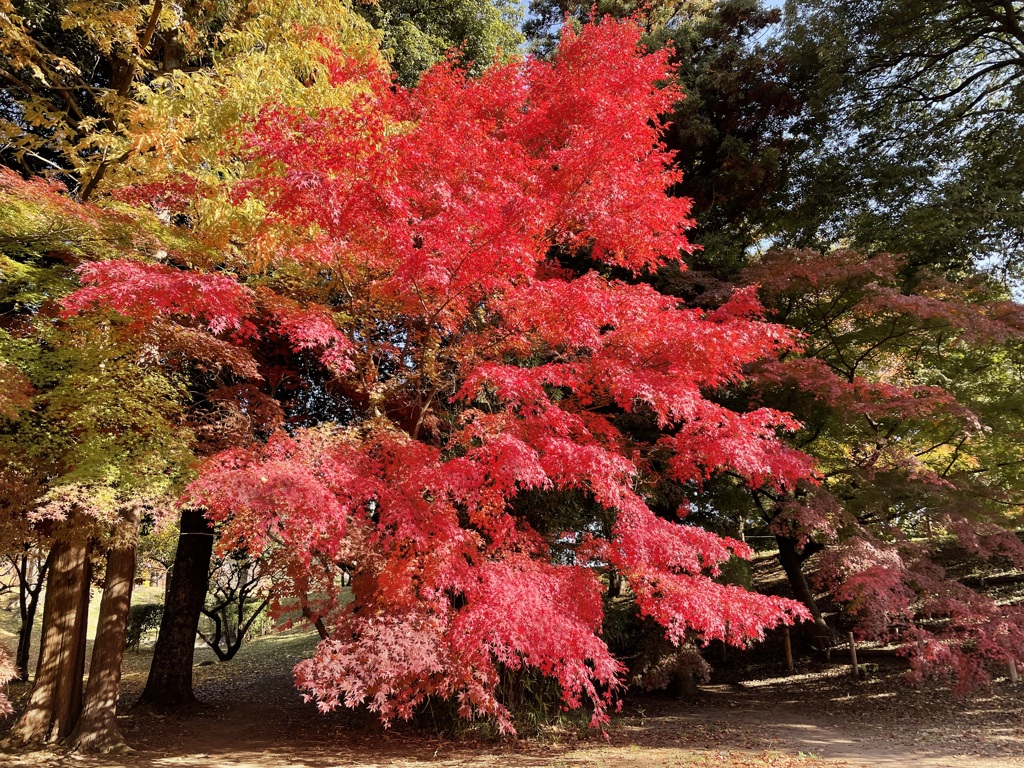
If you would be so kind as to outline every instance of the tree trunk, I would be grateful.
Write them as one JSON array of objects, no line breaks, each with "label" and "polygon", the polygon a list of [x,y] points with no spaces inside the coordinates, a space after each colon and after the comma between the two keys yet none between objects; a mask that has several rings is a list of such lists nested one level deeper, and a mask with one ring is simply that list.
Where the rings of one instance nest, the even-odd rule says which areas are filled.
[{"label": "tree trunk", "polygon": [[186,508],[181,511],[180,535],[162,620],[147,683],[139,702],[160,709],[188,708],[197,704],[192,688],[192,671],[196,637],[200,614],[204,604],[208,585],[213,543],[213,528],[199,509]]},{"label": "tree trunk", "polygon": [[34,574],[29,573],[29,556],[24,554],[19,572],[19,611],[21,621],[16,659],[19,677],[15,679],[23,681],[28,680],[28,675],[32,637],[41,589],[47,574],[56,549],[52,547],[48,557],[39,564]]},{"label": "tree trunk", "polygon": [[83,541],[58,541],[54,546],[43,617],[43,634],[34,683],[26,709],[12,728],[10,738],[15,744],[38,744],[63,738],[70,734],[80,716],[82,704],[82,680],[85,658],[85,639],[88,611],[90,572],[87,543]]},{"label": "tree trunk", "polygon": [[135,572],[138,541],[139,508],[133,508],[125,517],[125,525],[117,533],[107,555],[105,583],[100,605],[98,625],[90,664],[83,711],[70,741],[73,747],[82,752],[91,753],[106,753],[127,748],[117,723],[117,709],[126,639],[128,618]]},{"label": "tree trunk", "polygon": [[796,599],[803,603],[811,614],[814,622],[810,627],[811,642],[816,646],[830,647],[833,639],[833,633],[824,620],[815,600],[802,568],[803,563],[806,558],[804,553],[799,550],[795,539],[785,536],[776,535],[776,539],[779,549],[779,556],[780,562],[786,573]]},{"label": "tree trunk", "polygon": [[621,596],[623,591],[623,578],[614,567],[609,566],[608,571],[608,586],[606,595],[610,600]]},{"label": "tree trunk", "polygon": [[173,563],[167,567],[164,578],[164,606],[170,601],[170,591],[172,580],[173,567]]}]

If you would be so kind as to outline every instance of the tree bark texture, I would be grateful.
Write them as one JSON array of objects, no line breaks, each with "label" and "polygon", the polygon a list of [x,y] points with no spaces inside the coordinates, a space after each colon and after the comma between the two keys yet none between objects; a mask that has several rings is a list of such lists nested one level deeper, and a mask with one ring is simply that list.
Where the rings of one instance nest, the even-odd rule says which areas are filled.
[{"label": "tree bark texture", "polygon": [[207,593],[213,545],[213,530],[200,509],[186,508],[181,511],[180,535],[154,656],[146,686],[140,698],[141,703],[163,710],[187,708],[198,704],[192,689],[192,672],[195,644],[200,615]]},{"label": "tree bark texture", "polygon": [[54,544],[43,616],[43,634],[34,682],[27,707],[11,730],[10,740],[18,744],[37,744],[55,741],[69,735],[77,723],[82,707],[82,682],[85,658],[85,640],[88,611],[90,572],[87,541],[59,541]]},{"label": "tree bark texture", "polygon": [[28,680],[32,637],[41,590],[56,550],[53,548],[46,559],[39,563],[33,571],[31,564],[32,560],[27,554],[23,556],[18,570],[19,580],[19,609],[21,624],[19,630],[19,638],[15,662],[19,672],[18,680]]},{"label": "tree bark texture", "polygon": [[140,515],[136,506],[125,514],[124,524],[118,532],[107,554],[105,583],[100,605],[97,630],[90,663],[83,710],[70,741],[74,748],[85,753],[104,753],[127,748],[117,722],[117,709],[126,639],[128,619],[135,573]]},{"label": "tree bark texture", "polygon": [[812,615],[813,623],[809,629],[812,642],[815,646],[822,646],[828,647],[832,644],[833,633],[824,620],[815,600],[813,593],[808,583],[802,567],[806,557],[798,548],[797,541],[791,537],[776,535],[776,539],[779,550],[780,562],[787,576],[794,593],[794,597],[802,603]]}]

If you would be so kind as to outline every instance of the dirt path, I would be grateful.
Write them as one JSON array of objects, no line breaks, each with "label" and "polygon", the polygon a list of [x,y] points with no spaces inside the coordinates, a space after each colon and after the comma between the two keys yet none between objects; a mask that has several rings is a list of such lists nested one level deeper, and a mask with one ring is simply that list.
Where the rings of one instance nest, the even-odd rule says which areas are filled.
[{"label": "dirt path", "polygon": [[678,730],[680,742],[705,751],[713,751],[730,745],[734,748],[743,747],[755,753],[777,753],[818,758],[823,762],[849,766],[877,768],[962,768],[969,765],[973,768],[1000,768],[1024,765],[1024,742],[1018,739],[1001,750],[993,750],[991,744],[986,744],[988,756],[978,755],[979,743],[967,740],[962,744],[930,745],[923,739],[915,743],[897,729],[889,730],[870,724],[841,724],[825,718],[809,717],[807,713],[780,706],[774,710],[731,708],[727,711],[705,710],[667,711],[657,717],[658,722],[636,732],[634,739],[637,743],[650,743],[654,734]]},{"label": "dirt path", "polygon": [[[997,681],[989,692],[958,703],[940,688],[911,689],[897,672],[857,683],[837,667],[809,671],[803,675],[764,677],[739,684],[706,686],[694,702],[683,703],[650,697],[633,700],[612,726],[608,741],[587,732],[564,731],[547,740],[479,742],[436,737],[406,725],[384,732],[372,717],[346,711],[322,715],[300,699],[291,684],[290,666],[307,652],[312,641],[302,638],[277,642],[267,638],[229,664],[198,667],[196,690],[207,706],[202,712],[186,717],[159,716],[127,709],[121,721],[124,735],[137,752],[119,758],[87,759],[50,752],[0,755],[0,764],[26,768],[107,768],[114,766],[145,768],[375,768],[391,766],[410,768],[534,768],[547,765],[557,768],[802,768],[812,766],[866,768],[1024,768],[1024,686]],[[131,702],[142,687],[149,656],[131,653],[127,666],[125,700]]]},{"label": "dirt path", "polygon": [[919,766],[926,768],[998,768],[1024,765],[1024,686],[1012,686],[1005,680],[996,680],[990,689],[960,701],[938,686],[913,687],[897,667],[868,680],[851,680],[845,667],[837,666],[796,675],[769,677],[736,685],[707,686],[698,701],[688,706],[665,707],[643,714],[663,721],[649,729],[654,734],[673,727],[695,746],[710,748],[724,744],[794,753],[880,768]]}]

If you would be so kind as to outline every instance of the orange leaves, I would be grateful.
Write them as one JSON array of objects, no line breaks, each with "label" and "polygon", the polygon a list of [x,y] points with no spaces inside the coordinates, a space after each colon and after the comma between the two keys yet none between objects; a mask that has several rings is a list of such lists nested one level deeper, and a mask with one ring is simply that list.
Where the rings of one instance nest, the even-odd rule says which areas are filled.
[{"label": "orange leaves", "polygon": [[27,378],[15,367],[0,362],[0,418],[17,418],[20,411],[30,406],[33,388]]}]

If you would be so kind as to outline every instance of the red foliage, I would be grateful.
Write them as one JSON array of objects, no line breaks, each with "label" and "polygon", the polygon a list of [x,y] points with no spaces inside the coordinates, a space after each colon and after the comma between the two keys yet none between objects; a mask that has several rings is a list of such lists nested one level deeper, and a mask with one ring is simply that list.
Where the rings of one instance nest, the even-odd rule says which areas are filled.
[{"label": "red foliage", "polygon": [[[659,117],[679,94],[657,86],[668,78],[667,53],[642,55],[637,27],[608,21],[566,34],[554,61],[496,66],[474,81],[447,65],[432,70],[414,90],[398,89],[371,60],[332,63],[336,83],[360,83],[362,93],[349,108],[313,112],[276,107],[259,114],[246,141],[246,160],[256,172],[231,190],[235,200],[258,194],[269,214],[248,255],[231,263],[235,278],[139,264],[98,265],[82,272],[88,285],[68,303],[73,310],[97,302],[137,318],[201,322],[260,357],[254,338],[286,340],[284,353],[319,362],[325,391],[343,393],[351,414],[210,457],[189,492],[223,527],[224,545],[266,554],[279,569],[278,613],[295,607],[331,631],[313,659],[297,667],[298,684],[324,709],[368,703],[385,721],[408,716],[427,696],[456,697],[464,716],[487,715],[511,731],[510,714],[495,693],[500,671],[531,667],[558,680],[567,706],[590,702],[600,723],[619,683],[620,666],[599,637],[602,615],[600,569],[611,563],[631,582],[643,613],[659,621],[677,643],[687,634],[742,643],[807,614],[798,604],[721,585],[712,580],[724,558],[750,554],[741,544],[655,516],[637,487],[657,456],[667,455],[676,481],[697,483],[716,471],[735,471],[757,485],[788,486],[811,471],[807,457],[780,447],[775,434],[796,424],[780,412],[734,413],[705,399],[707,391],[741,380],[746,365],[791,347],[792,333],[757,319],[760,309],[749,291],[711,315],[688,309],[648,287],[608,279],[610,267],[638,273],[674,261],[688,250],[689,202],[665,194],[679,178],[660,142]],[[575,531],[575,563],[554,559],[551,533],[528,521],[526,492],[578,491],[616,520],[610,540],[597,543],[591,529]],[[652,438],[626,433],[616,419],[626,412],[648,419]],[[559,262],[560,255],[586,256],[598,267],[582,276]],[[352,574],[353,602],[340,600],[340,572]]]},{"label": "red foliage", "polygon": [[[911,660],[914,676],[937,675],[954,677],[959,693],[988,680],[986,662],[1023,662],[1024,609],[1003,605],[951,577],[936,562],[936,551],[949,543],[935,540],[950,533],[977,561],[999,556],[1022,566],[1024,547],[1016,536],[993,523],[1017,527],[1019,505],[997,479],[987,481],[990,461],[971,457],[990,432],[1002,432],[997,458],[1010,467],[1020,460],[1019,438],[1003,425],[982,423],[988,392],[974,397],[974,409],[965,406],[971,390],[955,380],[947,388],[920,384],[923,370],[931,380],[954,379],[957,356],[1023,340],[1022,305],[993,299],[992,286],[981,277],[958,284],[920,273],[911,286],[899,257],[839,251],[778,251],[744,272],[743,279],[756,282],[774,317],[803,329],[807,356],[763,363],[752,377],[761,398],[793,408],[808,424],[810,452],[818,439],[830,466],[820,487],[775,497],[771,506],[771,532],[794,539],[798,547],[826,546],[817,562],[817,580],[848,611],[861,637],[900,643]],[[990,498],[1007,511],[985,507]]]},{"label": "red foliage", "polygon": [[[826,552],[818,576],[822,586],[830,588],[857,620],[856,631],[860,637],[900,644],[902,652],[910,659],[912,680],[934,677],[949,678],[955,683],[954,692],[961,695],[990,680],[987,663],[1021,663],[1024,644],[1024,605],[1000,605],[994,599],[951,578],[934,561],[932,552],[922,543],[886,543],[860,538]],[[1013,536],[1016,545],[1007,546],[1019,557],[1022,543]],[[993,554],[1007,551],[997,542]]]},{"label": "red foliage", "polygon": [[64,300],[65,311],[71,315],[93,305],[115,310],[138,321],[147,322],[160,315],[203,321],[211,333],[242,330],[245,318],[253,309],[252,292],[230,277],[218,274],[206,274],[177,269],[162,264],[145,264],[129,261],[88,262],[77,269],[84,286]]}]

